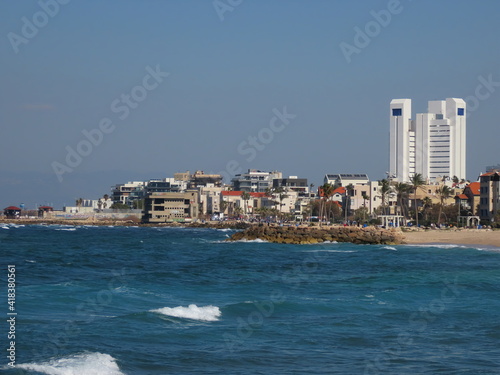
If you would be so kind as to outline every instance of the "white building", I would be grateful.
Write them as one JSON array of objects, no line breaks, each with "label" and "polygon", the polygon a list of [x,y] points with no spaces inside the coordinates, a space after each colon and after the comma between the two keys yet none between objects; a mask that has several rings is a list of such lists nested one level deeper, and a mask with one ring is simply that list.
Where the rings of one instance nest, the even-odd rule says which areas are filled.
[{"label": "white building", "polygon": [[434,179],[444,176],[456,176],[460,179],[466,179],[466,104],[464,100],[455,98],[447,98],[446,100],[428,101],[428,113],[420,113],[416,115],[416,120],[411,119],[411,99],[393,99],[390,104],[390,173],[396,181],[406,182],[416,173],[421,173],[424,179]]},{"label": "white building", "polygon": [[337,185],[345,187],[351,184],[353,185],[362,184],[367,184],[369,181],[369,177],[365,174],[326,174],[324,178],[324,182],[333,185]]},{"label": "white building", "polygon": [[282,173],[277,171],[267,172],[254,169],[249,169],[247,173],[238,174],[232,179],[232,183],[235,191],[258,192],[265,192],[269,188],[273,187],[273,179],[282,179]]}]

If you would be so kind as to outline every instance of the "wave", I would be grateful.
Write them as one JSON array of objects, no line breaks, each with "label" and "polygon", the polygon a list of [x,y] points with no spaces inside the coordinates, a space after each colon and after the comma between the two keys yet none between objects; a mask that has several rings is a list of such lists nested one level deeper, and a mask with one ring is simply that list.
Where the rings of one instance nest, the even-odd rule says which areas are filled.
[{"label": "wave", "polygon": [[463,245],[455,244],[442,244],[434,243],[431,243],[427,244],[408,244],[403,246],[412,247],[431,247],[447,249],[454,248],[470,248],[472,247]]},{"label": "wave", "polygon": [[68,357],[50,360],[51,361],[40,363],[36,363],[20,364],[16,365],[17,368],[34,371],[50,375],[124,375],[124,373],[120,371],[115,359],[110,355],[96,352],[98,353],[89,353],[79,354]]},{"label": "wave", "polygon": [[352,253],[359,252],[356,250],[337,250],[321,249],[318,249],[314,250],[304,250],[304,252],[323,252],[340,253]]},{"label": "wave", "polygon": [[394,251],[398,251],[397,250],[395,247],[391,246],[385,246],[383,247],[381,248],[383,249],[390,250]]},{"label": "wave", "polygon": [[187,307],[180,306],[172,308],[166,307],[154,310],[150,310],[150,312],[157,313],[164,315],[181,318],[204,321],[218,321],[221,314],[220,309],[216,306],[212,306],[212,305],[200,307],[194,304],[192,304]]},{"label": "wave", "polygon": [[57,231],[76,231],[76,228],[72,227],[74,228],[64,228],[54,229]]},{"label": "wave", "polygon": [[264,240],[260,239],[256,239],[252,240],[243,239],[241,240],[236,241],[232,241],[230,242],[237,243],[269,243],[269,241]]}]

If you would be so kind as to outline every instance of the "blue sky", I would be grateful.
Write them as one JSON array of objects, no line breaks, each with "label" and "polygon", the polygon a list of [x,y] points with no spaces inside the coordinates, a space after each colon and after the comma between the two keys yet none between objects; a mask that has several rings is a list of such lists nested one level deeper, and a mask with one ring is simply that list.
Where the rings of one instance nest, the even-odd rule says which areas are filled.
[{"label": "blue sky", "polygon": [[[228,10],[220,18],[212,0],[144,1],[61,0],[56,10],[53,0],[34,1],[4,1],[0,3],[0,121],[2,145],[0,149],[0,205],[73,204],[76,197],[96,198],[110,192],[111,185],[132,180],[167,177],[178,171],[224,172],[229,161],[241,169],[281,170],[286,175],[297,175],[319,185],[325,173],[366,173],[373,179],[382,179],[388,167],[389,103],[392,98],[412,98],[414,112],[426,112],[427,100],[474,96],[482,77],[499,83],[500,1],[423,0],[357,1],[309,0],[269,1],[257,0],[219,0]],[[493,85],[468,118],[467,162],[468,178],[473,180],[488,165],[499,163],[498,141],[500,134],[498,101],[500,88]],[[113,128],[71,169],[66,162],[68,147],[74,150],[86,139],[82,132],[96,130],[103,119],[111,119]],[[372,37],[347,60],[340,46],[342,42],[355,46],[355,28],[376,27],[373,12],[392,16],[372,31]],[[147,95],[123,119],[110,108],[112,103],[133,92]],[[153,90],[140,89],[149,68],[170,73]],[[276,111],[296,115],[279,132],[268,129]],[[13,34],[24,38],[23,25],[34,18],[39,25],[36,35],[25,38],[26,43],[12,42]],[[237,149],[249,149],[248,138],[268,135],[251,160]],[[54,171],[54,163],[67,166],[60,180]],[[54,15],[43,18],[41,4],[48,4]]]}]

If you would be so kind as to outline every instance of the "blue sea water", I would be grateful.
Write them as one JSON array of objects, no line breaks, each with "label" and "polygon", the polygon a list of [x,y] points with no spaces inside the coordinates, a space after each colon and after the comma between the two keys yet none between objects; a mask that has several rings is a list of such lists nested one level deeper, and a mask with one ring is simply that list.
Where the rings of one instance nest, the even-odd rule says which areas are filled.
[{"label": "blue sea water", "polygon": [[[20,226],[0,226],[1,284],[0,314],[4,316],[0,341],[3,354],[0,360],[0,372],[7,374],[124,374],[131,375],[154,374],[500,374],[500,249],[449,245],[423,246],[381,246],[328,243],[315,245],[282,245],[263,242],[223,242],[234,231],[209,229],[109,227]],[[16,265],[16,369],[8,367],[7,276],[7,265]]]}]

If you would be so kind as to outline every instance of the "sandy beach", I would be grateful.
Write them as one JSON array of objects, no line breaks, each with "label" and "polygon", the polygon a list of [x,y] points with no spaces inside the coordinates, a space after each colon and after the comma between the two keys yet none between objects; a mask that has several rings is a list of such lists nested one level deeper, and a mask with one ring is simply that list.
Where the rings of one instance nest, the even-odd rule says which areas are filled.
[{"label": "sandy beach", "polygon": [[466,230],[432,230],[409,232],[404,232],[405,239],[407,243],[412,244],[441,243],[473,245],[483,245],[500,247],[500,230],[488,230],[468,229]]}]

